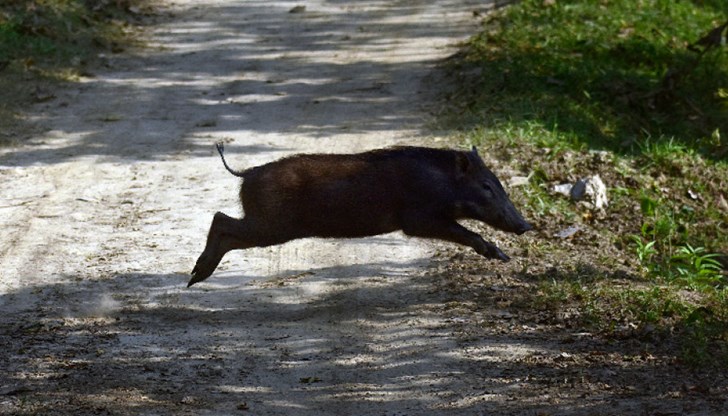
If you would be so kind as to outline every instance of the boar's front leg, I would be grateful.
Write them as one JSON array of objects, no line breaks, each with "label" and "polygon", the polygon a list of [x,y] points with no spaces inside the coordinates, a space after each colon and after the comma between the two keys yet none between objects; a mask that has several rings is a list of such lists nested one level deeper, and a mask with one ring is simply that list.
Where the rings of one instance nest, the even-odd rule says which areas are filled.
[{"label": "boar's front leg", "polygon": [[218,211],[214,217],[209,231],[205,248],[203,252],[199,257],[192,271],[192,277],[187,287],[204,280],[212,274],[226,253],[232,250],[261,246],[266,246],[281,243],[288,239],[282,237],[278,238],[272,233],[262,233],[260,227],[255,227],[255,222],[247,218],[237,219],[228,216]]},{"label": "boar's front leg", "polygon": [[406,235],[428,238],[440,239],[471,247],[479,254],[487,258],[497,259],[509,262],[510,258],[492,243],[486,241],[478,234],[469,230],[453,220],[443,219],[434,219],[431,217],[414,216],[406,218],[403,222],[403,231]]}]

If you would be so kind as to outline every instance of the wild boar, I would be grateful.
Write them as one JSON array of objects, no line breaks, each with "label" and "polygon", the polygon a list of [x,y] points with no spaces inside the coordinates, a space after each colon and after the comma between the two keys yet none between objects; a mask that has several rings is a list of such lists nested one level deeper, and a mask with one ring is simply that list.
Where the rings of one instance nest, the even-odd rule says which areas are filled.
[{"label": "wild boar", "polygon": [[503,231],[521,234],[533,228],[513,205],[498,179],[485,165],[474,147],[470,152],[419,147],[396,147],[355,154],[300,154],[242,171],[232,170],[225,161],[223,144],[216,144],[225,168],[234,175],[243,178],[240,193],[244,214],[242,219],[232,218],[218,211],[214,216],[205,247],[194,267],[188,287],[209,278],[227,251],[275,245],[303,237],[352,238],[377,235],[399,230],[410,236],[444,240],[468,246],[484,257],[508,261],[509,257],[493,244],[458,223],[458,219],[476,219]]}]

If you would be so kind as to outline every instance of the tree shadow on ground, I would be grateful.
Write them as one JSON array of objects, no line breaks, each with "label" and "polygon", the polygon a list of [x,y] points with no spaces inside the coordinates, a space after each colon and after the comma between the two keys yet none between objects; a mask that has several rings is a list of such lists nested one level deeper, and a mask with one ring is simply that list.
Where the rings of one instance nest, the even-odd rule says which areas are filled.
[{"label": "tree shadow on ground", "polygon": [[[672,411],[713,411],[726,404],[716,396],[726,389],[724,377],[711,380],[640,352],[639,347],[590,339],[564,327],[538,326],[515,317],[489,316],[509,323],[510,330],[482,322],[462,335],[481,315],[452,315],[445,322],[432,316],[449,301],[451,294],[435,289],[443,277],[396,275],[412,266],[393,262],[280,273],[265,287],[250,285],[251,276],[227,276],[221,283],[188,290],[183,289],[185,275],[122,274],[103,280],[76,282],[71,275],[62,283],[20,289],[0,297],[5,317],[0,327],[4,344],[0,409],[6,414],[92,412],[98,414],[143,414],[166,411],[183,414],[251,412],[257,414],[376,414],[399,411],[446,414],[603,414]],[[311,297],[303,304],[289,301],[320,281],[336,281],[333,289]],[[352,279],[368,279],[364,286],[350,284]],[[524,325],[533,327],[527,331],[514,329]]]},{"label": "tree shadow on ground", "polygon": [[[429,88],[420,82],[432,72],[437,60],[427,53],[409,46],[416,39],[427,39],[436,44],[466,30],[451,25],[444,16],[452,10],[463,9],[462,3],[449,0],[430,5],[404,3],[397,7],[356,3],[325,2],[308,8],[305,13],[289,13],[289,8],[264,2],[239,2],[232,5],[193,6],[182,13],[156,38],[160,46],[152,46],[136,55],[111,56],[102,76],[88,79],[40,108],[33,118],[39,124],[53,126],[53,130],[32,141],[31,145],[8,152],[0,158],[0,163],[13,166],[35,163],[55,163],[71,158],[96,155],[122,161],[163,159],[173,152],[185,151],[199,155],[213,140],[232,137],[247,146],[276,150],[275,135],[282,132],[303,137],[355,139],[356,133],[377,131],[384,135],[405,128],[418,132],[424,122],[421,109],[411,103],[422,101]],[[93,94],[94,102],[89,105],[68,104]],[[73,138],[60,149],[52,145],[58,138]],[[410,15],[420,16],[419,20],[403,19]]]},{"label": "tree shadow on ground", "polygon": [[[437,274],[442,281],[435,281],[447,299],[445,314],[458,325],[455,331],[461,340],[463,349],[475,357],[494,348],[490,340],[507,334],[513,344],[520,342],[532,349],[504,364],[504,373],[509,376],[516,372],[522,377],[518,397],[533,397],[534,401],[519,408],[536,412],[549,409],[546,414],[623,414],[695,413],[718,414],[728,409],[728,403],[723,396],[728,389],[728,380],[719,367],[694,367],[683,360],[685,343],[690,334],[667,331],[657,323],[646,325],[632,316],[630,311],[611,305],[598,317],[601,299],[587,298],[596,285],[623,287],[640,279],[622,270],[567,260],[552,266],[532,264],[515,273],[497,265],[489,266],[467,256],[455,265],[440,261]],[[626,296],[631,291],[615,289],[615,296]],[[669,306],[671,299],[665,298],[665,304]],[[595,318],[601,321],[589,323]]]}]

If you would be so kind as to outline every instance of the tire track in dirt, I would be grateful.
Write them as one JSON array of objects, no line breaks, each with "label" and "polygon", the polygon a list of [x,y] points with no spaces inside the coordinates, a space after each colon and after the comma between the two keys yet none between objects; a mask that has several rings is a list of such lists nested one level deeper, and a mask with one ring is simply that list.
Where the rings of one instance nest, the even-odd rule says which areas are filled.
[{"label": "tire track in dirt", "polygon": [[3,200],[11,201],[0,221],[9,236],[3,240],[0,307],[7,318],[1,325],[3,341],[0,409],[3,413],[224,414],[248,411],[252,414],[387,414],[444,412],[466,386],[449,327],[433,309],[441,300],[423,275],[432,250],[427,243],[391,235],[359,240],[305,240],[228,255],[215,275],[199,287],[184,289],[189,271],[204,243],[204,235],[215,210],[238,214],[237,180],[224,172],[211,143],[225,139],[231,164],[244,168],[297,152],[348,152],[400,143],[422,143],[426,104],[431,100],[433,65],[478,23],[471,11],[485,6],[476,1],[307,2],[304,13],[290,13],[294,2],[208,0],[201,2],[180,1],[169,7],[175,18],[152,29],[150,48],[135,54],[108,57],[108,68],[57,95],[58,99],[37,109],[32,118],[48,130],[22,147],[0,150]]}]

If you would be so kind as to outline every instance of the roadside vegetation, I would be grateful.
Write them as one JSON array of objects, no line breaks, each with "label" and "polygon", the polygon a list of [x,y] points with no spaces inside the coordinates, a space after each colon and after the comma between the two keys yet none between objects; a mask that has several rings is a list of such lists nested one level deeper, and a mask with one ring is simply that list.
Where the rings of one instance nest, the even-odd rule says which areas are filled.
[{"label": "roadside vegetation", "polygon": [[144,0],[7,0],[0,2],[0,125],[4,126],[0,134],[0,145],[19,141],[28,132],[29,126],[22,124],[22,109],[33,103],[49,101],[53,99],[51,87],[54,83],[76,79],[80,76],[92,76],[86,68],[108,55],[121,52],[134,43],[135,28],[151,10]]},{"label": "roadside vegetation", "polygon": [[[667,355],[690,366],[728,366],[728,45],[728,1],[527,0],[510,5],[485,18],[482,29],[448,63],[454,86],[447,97],[447,109],[440,117],[447,126],[461,129],[463,142],[479,146],[494,159],[504,182],[519,176],[510,191],[515,202],[538,228],[522,254],[525,264],[513,287],[519,292],[509,307],[535,309],[538,322],[568,322],[568,326],[610,339],[633,339],[651,353]],[[597,174],[607,186],[608,206],[603,210],[553,191],[555,185],[574,182]]]}]

